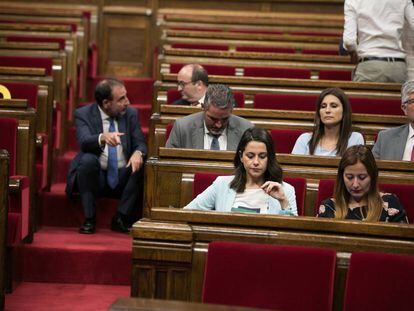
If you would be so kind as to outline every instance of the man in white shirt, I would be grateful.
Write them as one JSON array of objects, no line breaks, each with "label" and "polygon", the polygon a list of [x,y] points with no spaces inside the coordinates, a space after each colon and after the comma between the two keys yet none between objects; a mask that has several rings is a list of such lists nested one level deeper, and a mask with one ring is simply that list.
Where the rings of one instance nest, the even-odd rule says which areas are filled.
[{"label": "man in white shirt", "polygon": [[351,54],[352,61],[357,64],[353,77],[353,81],[372,82],[393,82],[402,83],[407,79],[406,52],[402,45],[402,36],[404,25],[407,24],[409,30],[414,31],[414,8],[411,0],[345,0],[344,10],[345,24],[344,22],[343,44],[344,48]]},{"label": "man in white shirt", "polygon": [[229,87],[221,84],[214,84],[209,86],[206,92],[203,111],[186,116],[177,120],[172,129],[169,137],[166,143],[166,147],[171,148],[205,149],[214,150],[236,150],[239,142],[245,130],[253,126],[250,122],[240,117],[233,115],[232,112],[235,102],[233,95]]},{"label": "man in white shirt", "polygon": [[402,125],[402,126],[381,131],[373,148],[372,152],[376,158],[386,160],[393,160],[414,161],[414,86],[414,80],[409,80],[402,87],[401,93],[402,109],[408,120],[408,124]]},{"label": "man in white shirt", "polygon": [[181,105],[194,106],[201,107],[204,102],[205,93],[208,86],[208,76],[207,72],[201,65],[195,64],[189,64],[182,67],[178,73],[177,78],[177,83],[178,91],[180,91],[182,97],[171,104],[175,105]]}]

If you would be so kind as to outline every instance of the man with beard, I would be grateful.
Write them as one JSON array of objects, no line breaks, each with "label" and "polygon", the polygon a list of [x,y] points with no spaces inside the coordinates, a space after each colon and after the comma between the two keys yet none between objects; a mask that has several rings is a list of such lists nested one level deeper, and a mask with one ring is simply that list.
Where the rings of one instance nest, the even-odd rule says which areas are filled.
[{"label": "man with beard", "polygon": [[99,197],[111,197],[120,199],[117,214],[112,218],[111,230],[127,233],[131,224],[131,216],[136,212],[139,193],[139,185],[142,181],[142,168],[147,148],[143,134],[141,130],[136,109],[130,108],[126,90],[122,81],[115,79],[106,79],[98,83],[95,90],[95,103],[80,108],[75,111],[75,120],[77,139],[81,150],[72,161],[67,179],[66,193],[71,197],[74,191],[79,191],[85,215],[85,221],[78,231],[83,234],[91,234],[95,232],[96,214],[95,200]]},{"label": "man with beard", "polygon": [[248,121],[232,114],[232,110],[235,104],[235,101],[231,90],[227,86],[219,84],[209,85],[206,92],[204,104],[202,112],[195,113],[179,119],[175,122],[165,147],[172,148],[204,149],[215,150],[236,150],[241,137],[245,130],[254,126]]}]

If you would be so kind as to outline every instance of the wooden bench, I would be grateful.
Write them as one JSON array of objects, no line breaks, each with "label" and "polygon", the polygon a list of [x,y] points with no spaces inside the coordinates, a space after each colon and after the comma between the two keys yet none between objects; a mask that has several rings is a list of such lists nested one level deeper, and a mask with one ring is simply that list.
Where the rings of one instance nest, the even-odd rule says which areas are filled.
[{"label": "wooden bench", "polygon": [[[212,172],[226,174],[231,174],[234,170],[233,160],[235,152],[229,151],[220,151],[181,149],[160,148],[157,157],[151,157],[147,160],[145,172],[145,195],[144,216],[152,218],[152,208],[156,206],[171,206],[175,208],[180,208],[191,202],[193,185],[194,173],[199,172]],[[314,211],[318,186],[320,179],[336,179],[337,169],[340,158],[333,157],[304,156],[285,154],[277,154],[277,159],[283,168],[284,176],[289,177],[302,177],[307,179],[307,187],[305,203],[305,216],[315,216]],[[401,161],[386,161],[381,160],[377,161],[379,169],[379,179],[380,183],[414,184],[414,167],[412,163]]]},{"label": "wooden bench", "polygon": [[334,248],[337,252],[335,279],[334,310],[341,310],[345,282],[350,256],[353,252],[367,251],[396,253],[414,255],[414,226],[405,224],[369,223],[362,223],[306,217],[287,217],[268,215],[255,215],[179,210],[172,208],[153,208],[150,219],[142,219],[134,225],[132,231],[133,241],[132,296],[136,297],[191,301],[200,302],[208,243],[212,241],[232,241],[279,245],[293,245]]}]

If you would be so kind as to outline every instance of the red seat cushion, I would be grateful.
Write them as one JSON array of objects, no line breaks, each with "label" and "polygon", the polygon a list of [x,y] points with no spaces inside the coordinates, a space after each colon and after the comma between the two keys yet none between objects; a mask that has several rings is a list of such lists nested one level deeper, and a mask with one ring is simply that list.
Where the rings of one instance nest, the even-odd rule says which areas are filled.
[{"label": "red seat cushion", "polygon": [[[170,89],[168,90],[167,91],[167,104],[171,104],[177,100],[179,100],[181,97],[181,93],[176,89]],[[240,108],[244,108],[245,106],[245,97],[243,92],[233,92],[234,98],[236,102],[236,106]]]},{"label": "red seat cushion", "polygon": [[120,78],[124,83],[127,91],[127,95],[131,105],[152,105],[153,97],[153,88],[154,80],[151,78],[140,78],[122,77]]},{"label": "red seat cushion", "polygon": [[[207,71],[209,75],[228,75],[232,76],[235,75],[235,68],[234,66],[214,65],[206,64],[202,64],[203,68]],[[174,64],[170,64],[170,73],[178,73],[179,71],[185,64],[179,63],[172,63]]]},{"label": "red seat cushion", "polygon": [[318,95],[311,95],[289,94],[257,94],[254,96],[254,100],[253,104],[254,108],[268,109],[285,110],[313,111],[315,111],[316,107],[316,102],[318,98]]},{"label": "red seat cushion", "polygon": [[296,178],[290,177],[286,177],[285,176],[284,181],[290,184],[295,188],[295,192],[297,207],[298,215],[300,216],[304,216],[304,212],[305,212],[304,208],[307,184],[306,180],[305,178],[297,177]]},{"label": "red seat cushion", "polygon": [[19,82],[0,82],[3,85],[10,91],[12,99],[26,99],[28,102],[28,106],[35,109],[37,108],[38,100],[38,87],[37,85],[33,83]]},{"label": "red seat cushion", "polygon": [[332,249],[312,248],[228,242],[210,242],[206,261],[202,299],[203,303],[210,303],[291,311],[309,310],[328,311],[332,310],[334,276],[336,257],[336,252]]},{"label": "red seat cushion", "polygon": [[176,44],[171,44],[172,49],[173,48],[182,49],[192,49],[211,50],[228,50],[228,46],[224,45],[216,45],[200,44],[180,43],[174,43]]},{"label": "red seat cushion", "polygon": [[1,132],[0,139],[0,149],[4,149],[8,151],[9,155],[9,171],[10,175],[15,175],[16,171],[16,163],[17,141],[17,136],[18,120],[13,118],[8,118],[0,117],[0,134]]},{"label": "red seat cushion", "polygon": [[414,256],[410,255],[403,255],[379,253],[367,253],[353,253],[351,257],[347,277],[343,310],[346,311],[358,311],[373,310],[377,311],[396,310],[414,310],[414,296],[412,293],[414,286]]},{"label": "red seat cushion", "polygon": [[295,49],[294,48],[284,47],[269,47],[251,46],[238,46],[240,47],[236,47],[236,51],[241,52],[254,52],[273,53],[288,53],[292,54],[295,53]]},{"label": "red seat cushion", "polygon": [[357,97],[350,96],[349,99],[352,109],[353,113],[379,114],[390,115],[403,115],[403,111],[401,109],[401,103],[400,99],[375,98],[371,98]]},{"label": "red seat cushion", "polygon": [[320,70],[319,73],[319,80],[331,80],[348,81],[352,81],[352,71],[348,70],[349,71],[343,70]]},{"label": "red seat cushion", "polygon": [[244,67],[244,76],[257,77],[283,78],[309,79],[310,79],[310,70],[306,69],[285,68],[265,67]]},{"label": "red seat cushion", "polygon": [[304,133],[308,131],[304,130],[292,129],[273,129],[270,133],[272,138],[273,144],[276,152],[279,153],[290,154],[292,151],[296,141],[299,136]]},{"label": "red seat cushion", "polygon": [[52,58],[40,57],[13,56],[0,56],[0,66],[22,67],[37,68],[44,68],[46,71],[46,75],[51,75],[52,73],[52,68],[53,62]]}]

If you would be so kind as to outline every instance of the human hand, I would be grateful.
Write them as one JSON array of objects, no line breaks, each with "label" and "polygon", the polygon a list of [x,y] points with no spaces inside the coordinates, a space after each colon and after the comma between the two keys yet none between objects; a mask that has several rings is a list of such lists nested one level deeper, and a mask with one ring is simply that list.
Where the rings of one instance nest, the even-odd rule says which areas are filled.
[{"label": "human hand", "polygon": [[285,195],[285,193],[281,183],[270,181],[266,181],[261,187],[265,192],[271,196],[279,201],[281,205],[281,208],[284,209],[288,207],[288,201]]},{"label": "human hand", "polygon": [[357,52],[356,51],[352,51],[351,53],[350,51],[350,59],[352,64],[358,64],[359,61]]},{"label": "human hand", "polygon": [[125,134],[124,133],[116,132],[106,132],[108,133],[103,133],[101,136],[101,144],[107,144],[111,146],[116,146],[122,143],[120,137]]},{"label": "human hand", "polygon": [[132,172],[133,173],[139,170],[143,164],[143,157],[141,151],[135,151],[130,158],[126,166],[127,167],[131,166]]}]

